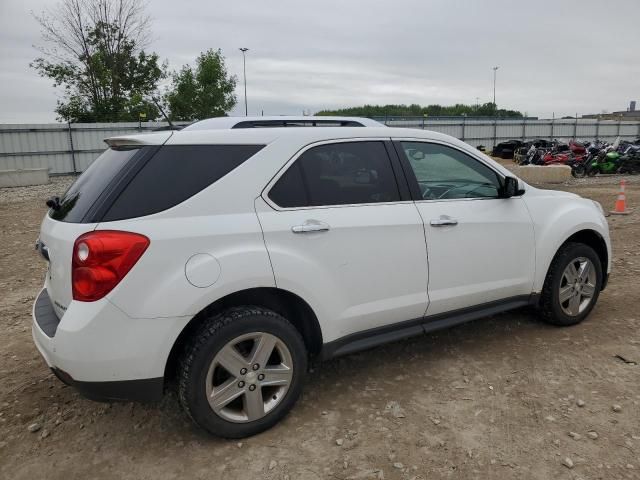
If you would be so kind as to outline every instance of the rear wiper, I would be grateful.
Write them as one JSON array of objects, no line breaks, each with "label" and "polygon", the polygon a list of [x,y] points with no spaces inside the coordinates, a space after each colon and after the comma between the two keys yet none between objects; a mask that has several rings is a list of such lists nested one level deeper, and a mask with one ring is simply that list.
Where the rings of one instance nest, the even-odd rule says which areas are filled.
[{"label": "rear wiper", "polygon": [[46,206],[56,211],[60,210],[61,207],[60,202],[60,198],[57,196],[56,196],[49,198],[46,202]]}]

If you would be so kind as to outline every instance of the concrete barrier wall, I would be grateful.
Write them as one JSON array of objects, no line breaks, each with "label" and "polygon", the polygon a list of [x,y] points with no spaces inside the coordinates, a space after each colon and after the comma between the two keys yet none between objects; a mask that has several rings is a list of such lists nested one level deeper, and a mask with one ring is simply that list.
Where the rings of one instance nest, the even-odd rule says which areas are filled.
[{"label": "concrete barrier wall", "polygon": [[37,169],[9,170],[0,170],[0,188],[26,186],[48,184],[49,182],[49,175],[48,168],[39,168]]},{"label": "concrete barrier wall", "polygon": [[546,184],[563,183],[571,179],[571,167],[564,165],[536,166],[530,165],[522,166],[510,165],[506,167],[517,176],[529,184]]}]

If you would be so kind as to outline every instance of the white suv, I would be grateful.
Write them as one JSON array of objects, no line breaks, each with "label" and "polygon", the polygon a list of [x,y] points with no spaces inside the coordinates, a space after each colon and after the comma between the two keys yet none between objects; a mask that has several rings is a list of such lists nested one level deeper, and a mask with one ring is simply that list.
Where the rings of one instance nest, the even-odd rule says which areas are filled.
[{"label": "white suv", "polygon": [[422,130],[367,127],[197,130],[112,138],[107,149],[60,199],[51,199],[37,246],[49,263],[44,286],[33,307],[33,336],[38,349],[58,377],[92,399],[150,400],[160,398],[169,380],[176,379],[180,402],[193,420],[209,432],[226,437],[244,437],[271,427],[291,409],[300,393],[310,358],[325,359],[527,305],[538,305],[542,319],[557,325],[573,325],[588,316],[607,281],[611,260],[609,230],[600,204],[568,193],[532,188],[474,148],[449,136]]}]

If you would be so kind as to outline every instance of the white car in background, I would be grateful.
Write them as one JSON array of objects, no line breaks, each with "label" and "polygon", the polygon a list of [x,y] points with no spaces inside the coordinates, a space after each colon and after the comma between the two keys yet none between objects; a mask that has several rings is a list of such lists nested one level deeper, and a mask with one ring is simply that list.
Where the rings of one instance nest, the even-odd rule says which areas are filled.
[{"label": "white car in background", "polygon": [[299,396],[310,358],[326,359],[526,305],[538,306],[543,320],[560,326],[580,323],[593,308],[610,272],[611,252],[608,227],[600,204],[571,194],[532,188],[477,150],[449,136],[424,130],[367,127],[197,129],[195,124],[186,130],[108,139],[109,149],[77,180],[61,199],[52,199],[42,224],[37,248],[49,262],[45,282],[33,308],[33,336],[39,351],[59,378],[94,399],[149,400],[161,398],[168,379],[177,377],[179,400],[190,417],[205,430],[224,437],[245,437],[269,428],[286,415]]}]

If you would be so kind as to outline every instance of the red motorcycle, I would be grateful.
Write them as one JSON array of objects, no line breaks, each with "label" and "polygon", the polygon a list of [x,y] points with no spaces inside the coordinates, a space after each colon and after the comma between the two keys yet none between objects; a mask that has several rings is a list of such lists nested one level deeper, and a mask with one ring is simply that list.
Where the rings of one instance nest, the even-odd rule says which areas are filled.
[{"label": "red motorcycle", "polygon": [[574,155],[579,156],[584,156],[586,153],[586,149],[585,145],[581,143],[574,140],[570,140],[568,144],[569,145],[569,149]]},{"label": "red motorcycle", "polygon": [[547,152],[542,158],[544,166],[557,164],[560,165],[564,165],[570,162],[582,160],[582,156],[575,155],[571,152],[563,152],[557,153]]}]

